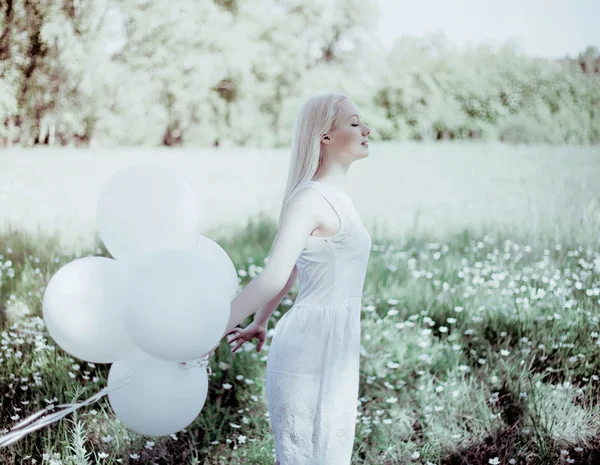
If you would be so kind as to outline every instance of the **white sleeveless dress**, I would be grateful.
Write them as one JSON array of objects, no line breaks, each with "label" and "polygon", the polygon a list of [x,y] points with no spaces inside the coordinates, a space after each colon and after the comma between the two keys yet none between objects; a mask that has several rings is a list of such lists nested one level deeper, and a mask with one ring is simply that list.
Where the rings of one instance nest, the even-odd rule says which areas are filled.
[{"label": "white sleeveless dress", "polygon": [[349,196],[338,189],[317,181],[308,181],[299,189],[316,188],[336,211],[341,221],[340,230],[335,235],[325,238],[310,236],[297,262],[299,291],[294,305],[277,321],[268,353],[266,372],[266,392],[270,422],[274,437],[276,456],[281,465],[350,465],[353,449],[358,403],[361,326],[360,322],[362,293],[372,241]]}]

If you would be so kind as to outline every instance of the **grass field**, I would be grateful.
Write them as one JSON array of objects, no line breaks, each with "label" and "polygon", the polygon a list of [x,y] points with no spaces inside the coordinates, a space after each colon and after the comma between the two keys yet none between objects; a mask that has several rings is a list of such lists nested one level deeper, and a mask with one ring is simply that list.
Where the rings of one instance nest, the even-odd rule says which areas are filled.
[{"label": "grass field", "polygon": [[[353,464],[440,463],[561,463],[570,458],[581,464],[600,460],[599,367],[600,249],[597,236],[572,242],[534,243],[496,231],[474,236],[467,229],[440,242],[421,237],[374,238],[363,303],[360,405]],[[211,360],[212,373],[206,406],[191,428],[172,437],[149,440],[126,431],[111,412],[106,398],[30,435],[0,454],[3,464],[31,463],[26,456],[49,463],[93,463],[143,463],[270,464],[274,455],[264,395],[264,378],[268,342],[258,355],[249,342],[233,357],[224,342]],[[57,252],[52,238],[45,239],[14,233],[0,237],[2,354],[0,368],[2,399],[1,428],[7,428],[34,411],[56,404],[86,399],[105,386],[109,365],[80,362],[61,351],[48,336],[40,314],[44,286],[59,267],[82,255],[109,255],[100,243],[96,249],[65,256]],[[259,273],[274,230],[273,223],[251,222],[232,240],[219,241],[236,265],[244,284]],[[294,289],[274,314],[270,327],[293,303]]]},{"label": "grass field", "polygon": [[[585,212],[598,187],[592,183],[596,162],[590,157],[590,164],[558,162],[549,170],[554,182],[538,181],[537,186],[556,186],[545,193],[556,198],[553,210],[546,204],[532,204],[545,223],[494,222],[488,217],[464,219],[445,231],[370,231],[373,243],[363,296],[361,380],[353,464],[519,464],[600,463],[600,371],[597,361],[600,351],[600,217],[594,205]],[[234,356],[224,342],[211,360],[208,400],[192,426],[168,438],[146,438],[127,430],[114,418],[106,397],[0,451],[0,464],[154,463],[161,464],[274,464],[274,448],[268,420],[264,381],[269,338],[260,353],[248,342]],[[83,400],[105,387],[109,365],[84,363],[65,354],[49,337],[40,312],[44,287],[58,268],[80,256],[94,255],[110,256],[101,242],[65,254],[60,236],[36,235],[17,229],[0,233],[0,323],[2,334],[0,358],[0,428],[5,432],[24,417],[47,406]],[[254,216],[244,225],[226,235],[220,228],[205,233],[229,252],[244,286],[259,273],[276,229],[271,217]],[[269,329],[292,306],[296,291],[294,287],[270,320]],[[567,200],[557,195],[568,190],[563,180],[576,178],[578,172],[584,181]],[[531,198],[544,198],[540,187],[532,188]],[[523,177],[542,176],[522,169]]]},{"label": "grass field", "polygon": [[[600,215],[600,146],[508,146],[503,144],[454,142],[434,144],[406,143],[372,143],[368,158],[356,161],[348,171],[348,191],[369,231],[389,235],[420,234],[426,232],[441,238],[449,232],[486,223],[496,223],[528,231],[535,236],[553,234],[558,225],[563,229],[583,222],[590,223],[590,217]],[[66,253],[81,247],[92,248],[95,243],[96,204],[104,183],[122,167],[148,160],[165,165],[187,180],[197,194],[203,234],[212,229],[220,234],[262,214],[266,219],[275,220],[278,215],[289,163],[289,150],[128,148],[83,150],[38,148],[33,150],[15,149],[0,151],[0,232],[13,228],[30,232],[57,233]]]}]

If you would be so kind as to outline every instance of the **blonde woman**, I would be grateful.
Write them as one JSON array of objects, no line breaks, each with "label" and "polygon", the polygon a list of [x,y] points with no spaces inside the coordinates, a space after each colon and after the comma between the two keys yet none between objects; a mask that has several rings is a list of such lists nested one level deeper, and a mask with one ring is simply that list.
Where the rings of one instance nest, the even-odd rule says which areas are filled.
[{"label": "blonde woman", "polygon": [[[299,289],[294,305],[276,324],[267,362],[266,389],[269,416],[274,437],[277,465],[350,465],[353,448],[359,387],[360,321],[362,292],[372,242],[346,190],[346,174],[352,162],[368,157],[367,137],[370,131],[363,121],[355,104],[344,94],[332,93],[313,96],[304,103],[297,117],[290,168],[279,218],[279,227],[265,267],[232,301],[231,314],[226,333],[234,353],[244,342],[258,338],[257,351],[263,346],[269,317],[298,277]],[[256,312],[253,322],[244,329],[235,327]]]}]

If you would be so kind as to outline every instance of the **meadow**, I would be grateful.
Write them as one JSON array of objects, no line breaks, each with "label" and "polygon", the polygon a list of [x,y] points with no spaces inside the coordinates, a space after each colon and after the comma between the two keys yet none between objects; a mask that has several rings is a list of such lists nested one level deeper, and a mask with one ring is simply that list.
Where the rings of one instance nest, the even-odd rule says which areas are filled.
[{"label": "meadow", "polygon": [[[373,244],[363,295],[361,379],[353,464],[418,464],[427,465],[600,463],[600,372],[596,360],[600,352],[600,213],[590,200],[589,189],[571,189],[564,179],[582,178],[592,190],[595,164],[578,163],[566,153],[563,162],[548,160],[544,174],[514,166],[522,175],[517,184],[552,176],[553,183],[529,184],[532,198],[555,198],[547,204],[529,204],[546,222],[524,223],[525,213],[515,211],[513,223],[470,217],[436,229],[370,230]],[[268,344],[276,321],[293,305],[296,285],[273,314],[267,340],[260,353],[248,342],[234,356],[224,341],[211,359],[208,399],[202,412],[190,427],[169,437],[147,438],[127,430],[114,416],[106,397],[0,451],[1,464],[155,463],[160,464],[274,464],[274,447],[268,419],[264,382]],[[111,256],[97,237],[93,245],[66,252],[60,234],[45,234],[17,228],[0,231],[0,430],[3,434],[28,414],[59,404],[84,400],[106,386],[109,364],[92,364],[72,358],[53,343],[44,326],[40,307],[46,283],[61,266],[79,257],[90,255]],[[228,251],[244,286],[261,271],[276,228],[273,218],[258,214],[226,235],[221,227],[204,232]],[[495,185],[498,197],[511,189],[501,182]],[[448,175],[460,186],[459,168]],[[425,183],[421,190],[435,190],[435,184]],[[572,193],[568,199],[561,198],[562,191]],[[486,197],[474,200],[485,206]]]},{"label": "meadow", "polygon": [[[511,145],[492,142],[453,141],[437,143],[397,142],[373,142],[367,158],[354,162],[348,172],[348,191],[369,233],[386,236],[427,233],[441,238],[451,231],[487,223],[511,226],[526,230],[534,236],[556,236],[558,226],[564,234],[568,228],[579,234],[580,225],[589,228],[600,213],[600,146]],[[0,232],[11,228],[33,233],[57,233],[63,252],[96,248],[96,204],[103,186],[114,173],[123,167],[144,161],[159,163],[186,179],[197,195],[203,235],[212,230],[222,236],[229,236],[250,218],[262,217],[276,222],[289,164],[289,149],[235,148],[213,149],[190,147],[180,149],[136,147],[83,149],[35,147],[35,149],[15,148],[0,151]]]}]

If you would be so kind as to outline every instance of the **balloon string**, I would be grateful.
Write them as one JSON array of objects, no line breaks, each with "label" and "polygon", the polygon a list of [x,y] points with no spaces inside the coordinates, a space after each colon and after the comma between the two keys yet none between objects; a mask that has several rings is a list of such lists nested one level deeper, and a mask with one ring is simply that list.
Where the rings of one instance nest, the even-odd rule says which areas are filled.
[{"label": "balloon string", "polygon": [[193,367],[202,367],[206,368],[208,376],[212,375],[212,371],[209,365],[208,359],[209,355],[207,354],[203,356],[184,363],[184,369],[189,369]]},{"label": "balloon string", "polygon": [[17,441],[28,434],[43,427],[55,422],[81,407],[88,404],[96,402],[106,394],[122,387],[130,381],[132,375],[130,374],[119,384],[111,389],[105,388],[84,401],[79,403],[69,403],[57,405],[57,408],[64,410],[53,413],[33,423],[27,427],[23,427],[37,418],[46,412],[49,408],[44,409],[29,416],[13,427],[9,433],[0,437],[0,448],[5,447]]},{"label": "balloon string", "polygon": [[[0,437],[0,448],[5,447],[19,440],[30,433],[57,421],[83,406],[96,402],[109,392],[114,391],[128,384],[133,374],[129,374],[118,385],[111,388],[105,388],[84,401],[79,403],[71,403],[61,404],[55,407],[64,410],[58,411],[38,420],[27,427],[24,427],[48,411],[53,407],[48,407],[31,415],[24,419],[12,428],[8,434]],[[185,363],[184,369],[189,369],[193,367],[206,367],[209,375],[213,373],[208,365],[208,355]],[[148,361],[150,359],[145,359],[142,364]]]}]

